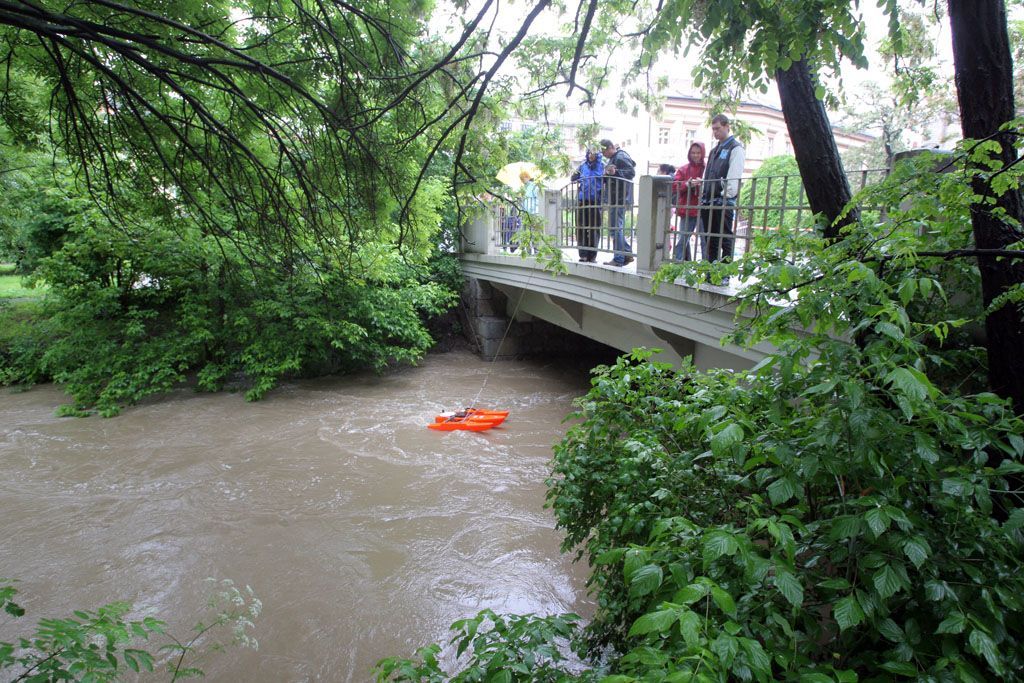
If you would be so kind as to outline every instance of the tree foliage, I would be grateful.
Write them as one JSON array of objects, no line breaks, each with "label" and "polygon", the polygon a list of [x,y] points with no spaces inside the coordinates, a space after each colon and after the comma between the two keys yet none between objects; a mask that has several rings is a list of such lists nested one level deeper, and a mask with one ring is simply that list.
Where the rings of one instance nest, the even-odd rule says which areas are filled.
[{"label": "tree foliage", "polygon": [[422,322],[453,304],[455,291],[432,278],[442,220],[449,214],[451,157],[426,132],[438,131],[446,142],[468,107],[460,62],[430,70],[440,46],[421,37],[423,5],[325,3],[311,9],[290,3],[178,3],[171,9],[96,1],[70,5],[13,2],[0,8],[0,53],[7,67],[0,78],[0,137],[15,150],[0,166],[6,212],[0,226],[6,251],[48,286],[46,345],[37,354],[1,353],[4,381],[29,381],[49,376],[64,383],[74,399],[72,413],[95,407],[106,414],[195,374],[200,388],[215,389],[244,374],[250,398],[259,398],[283,376],[368,368],[416,360],[432,342]]}]

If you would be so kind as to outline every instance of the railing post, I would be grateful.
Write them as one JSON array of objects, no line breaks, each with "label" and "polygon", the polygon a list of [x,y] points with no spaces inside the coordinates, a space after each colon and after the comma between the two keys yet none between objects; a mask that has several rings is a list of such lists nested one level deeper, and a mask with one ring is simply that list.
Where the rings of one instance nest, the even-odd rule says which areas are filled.
[{"label": "railing post", "polygon": [[559,206],[561,194],[559,190],[543,189],[543,199],[542,216],[544,223],[543,233],[546,235],[553,237],[558,245],[560,215]]},{"label": "railing post", "polygon": [[637,272],[657,270],[662,260],[662,250],[664,246],[666,225],[665,217],[669,206],[669,190],[671,183],[649,175],[640,176],[637,192],[636,201],[639,209],[636,227]]},{"label": "railing post", "polygon": [[495,241],[498,228],[497,211],[493,207],[489,207],[463,225],[461,245],[463,253],[496,254],[497,250]]}]

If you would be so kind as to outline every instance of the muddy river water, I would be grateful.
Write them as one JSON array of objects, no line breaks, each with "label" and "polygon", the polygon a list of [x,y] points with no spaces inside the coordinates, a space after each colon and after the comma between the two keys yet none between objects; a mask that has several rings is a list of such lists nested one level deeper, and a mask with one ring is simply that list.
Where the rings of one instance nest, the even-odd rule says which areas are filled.
[{"label": "muddy river water", "polygon": [[[385,375],[290,382],[257,403],[246,403],[239,394],[199,394],[185,389],[144,403],[112,419],[55,418],[54,407],[67,400],[57,388],[45,385],[23,393],[0,390],[0,577],[16,578],[27,617],[17,620],[0,617],[0,640],[8,640],[44,616],[63,616],[119,599],[134,603],[134,614],[163,618],[180,638],[204,615],[207,576],[251,586],[264,605],[253,631],[259,650],[233,648],[198,661],[210,681],[370,681],[372,665],[383,656],[411,654],[415,648],[446,637],[448,623],[484,608],[522,613],[589,612],[584,586],[586,570],[558,552],[561,537],[543,506],[551,446],[567,430],[562,420],[588,385],[587,371],[558,363],[520,362],[484,363],[467,352],[430,356],[421,365]],[[513,411],[503,427],[482,433],[430,431],[424,425],[437,411],[470,402],[487,380],[480,403]]]}]

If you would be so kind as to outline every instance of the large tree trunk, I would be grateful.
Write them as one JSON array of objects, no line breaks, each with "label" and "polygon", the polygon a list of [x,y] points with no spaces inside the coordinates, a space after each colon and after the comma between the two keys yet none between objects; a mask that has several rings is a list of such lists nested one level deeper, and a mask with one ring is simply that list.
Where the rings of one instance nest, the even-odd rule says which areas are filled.
[{"label": "large tree trunk", "polygon": [[[999,126],[1014,118],[1012,59],[1008,40],[1005,5],[1002,0],[949,0],[956,83],[964,138],[979,139],[997,135]],[[989,384],[995,393],[1012,400],[1017,414],[1024,415],[1024,317],[1018,305],[1009,304],[986,316],[987,351],[989,367]],[[972,206],[971,214],[974,237],[977,249],[1003,249],[1024,239],[1024,233],[992,213],[991,208],[980,203]],[[981,277],[983,302],[986,306],[1014,285],[1024,282],[1024,261],[982,256],[978,260]],[[1018,221],[1024,219],[1024,205],[1019,191],[1009,191],[997,200],[998,205]],[[1002,146],[1001,160],[1005,166],[1017,159],[1013,137],[1000,134],[997,138]],[[980,176],[972,181],[975,193],[982,196],[991,195],[990,189]]]},{"label": "large tree trunk", "polygon": [[836,219],[853,195],[844,172],[832,129],[823,104],[815,95],[815,81],[804,59],[792,64],[789,69],[775,71],[784,116],[797,163],[811,209],[815,213],[823,213],[828,222],[824,232],[827,239],[836,239],[841,228],[856,219],[857,212],[853,211],[837,223]]}]

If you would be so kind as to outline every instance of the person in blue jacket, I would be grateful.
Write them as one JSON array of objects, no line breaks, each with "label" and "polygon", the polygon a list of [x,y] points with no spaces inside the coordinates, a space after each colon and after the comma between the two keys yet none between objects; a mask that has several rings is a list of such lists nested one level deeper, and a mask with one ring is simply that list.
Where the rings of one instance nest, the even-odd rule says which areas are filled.
[{"label": "person in blue jacket", "polygon": [[571,176],[572,182],[578,183],[576,216],[577,242],[580,262],[595,262],[597,254],[596,248],[599,242],[602,222],[601,202],[602,198],[602,183],[604,172],[604,164],[600,155],[594,150],[588,150],[584,161]]}]

